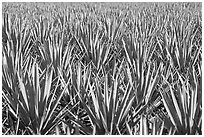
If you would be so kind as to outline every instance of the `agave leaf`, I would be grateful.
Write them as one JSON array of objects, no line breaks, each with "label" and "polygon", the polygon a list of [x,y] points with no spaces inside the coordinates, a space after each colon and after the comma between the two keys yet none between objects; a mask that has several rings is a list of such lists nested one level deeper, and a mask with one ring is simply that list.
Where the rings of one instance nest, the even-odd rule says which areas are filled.
[{"label": "agave leaf", "polygon": [[148,130],[147,119],[142,115],[140,119],[140,135],[148,135]]}]

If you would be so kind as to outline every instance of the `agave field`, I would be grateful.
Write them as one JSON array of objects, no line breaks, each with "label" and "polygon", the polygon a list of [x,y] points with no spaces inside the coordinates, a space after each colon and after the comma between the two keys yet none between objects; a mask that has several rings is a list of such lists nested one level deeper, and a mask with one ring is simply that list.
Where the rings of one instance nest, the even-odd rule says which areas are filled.
[{"label": "agave field", "polygon": [[28,135],[32,134],[43,135],[47,134],[52,135],[170,135],[202,135],[202,72],[201,68],[202,58],[202,3],[2,3],[2,134],[11,135]]}]

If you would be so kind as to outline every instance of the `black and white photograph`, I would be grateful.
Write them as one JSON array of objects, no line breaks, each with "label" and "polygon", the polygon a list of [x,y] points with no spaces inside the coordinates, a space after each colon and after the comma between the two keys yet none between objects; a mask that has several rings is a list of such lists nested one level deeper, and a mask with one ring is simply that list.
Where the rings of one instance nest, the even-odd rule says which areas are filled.
[{"label": "black and white photograph", "polygon": [[33,1],[25,2],[4,2],[2,4],[1,33],[2,37],[1,56],[1,82],[2,86],[1,99],[2,103],[1,107],[2,135],[202,135],[202,2],[181,2],[177,1],[167,2],[156,2],[152,1],[146,2],[107,1],[93,2],[78,1],[74,2],[47,1],[37,2]]}]

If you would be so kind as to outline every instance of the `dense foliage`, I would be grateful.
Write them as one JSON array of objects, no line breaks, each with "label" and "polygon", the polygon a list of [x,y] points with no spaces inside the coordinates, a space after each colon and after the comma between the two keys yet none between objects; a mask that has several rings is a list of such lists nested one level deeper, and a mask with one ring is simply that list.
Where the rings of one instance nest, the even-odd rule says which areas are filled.
[{"label": "dense foliage", "polygon": [[113,135],[126,134],[130,135],[147,134],[151,135],[168,134],[202,134],[202,79],[201,75],[202,29],[201,3],[86,3],[3,3],[2,37],[2,134],[92,134]]}]

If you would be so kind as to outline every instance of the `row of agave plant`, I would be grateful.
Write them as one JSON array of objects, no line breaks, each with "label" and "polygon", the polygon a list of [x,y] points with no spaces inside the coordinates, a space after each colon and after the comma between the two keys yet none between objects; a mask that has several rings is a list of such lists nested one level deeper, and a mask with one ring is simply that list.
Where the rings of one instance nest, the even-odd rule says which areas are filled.
[{"label": "row of agave plant", "polygon": [[102,11],[88,7],[85,11],[79,9],[75,10],[65,11],[54,17],[39,16],[28,21],[26,17],[4,13],[2,23],[2,130],[3,134],[87,134],[118,135],[122,134],[130,135],[193,134],[202,134],[202,102],[201,65],[202,35],[202,24],[201,11],[196,14],[174,9],[170,6],[158,6],[156,5],[150,8],[145,8],[137,13],[133,9],[123,10],[118,9],[117,12],[106,11]]}]

